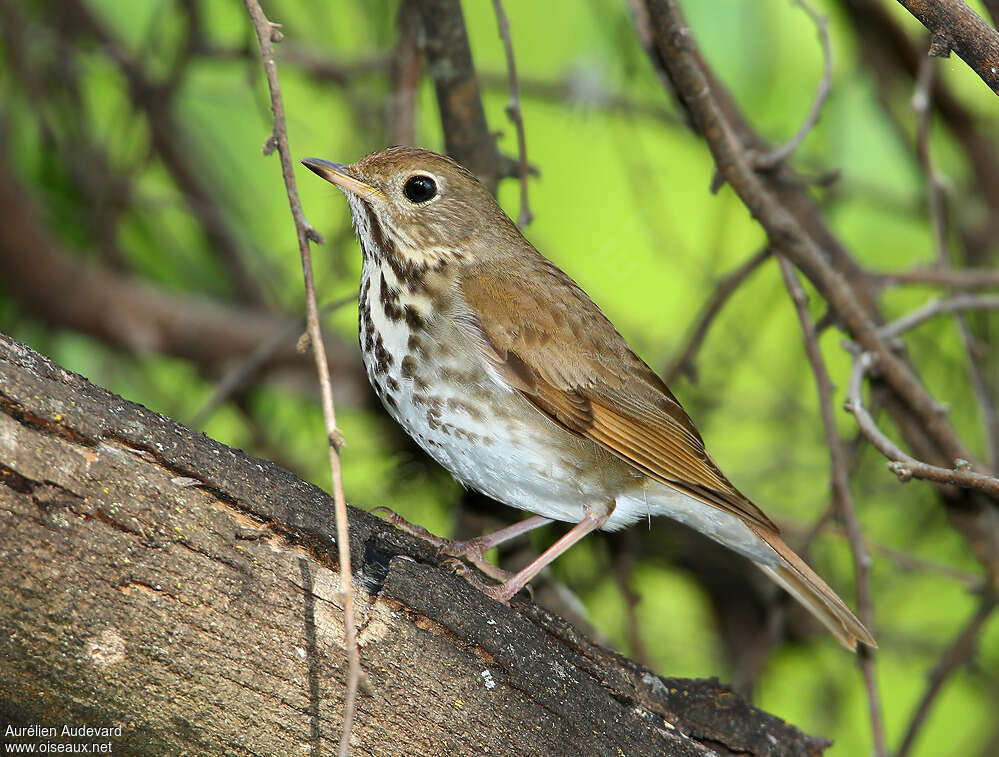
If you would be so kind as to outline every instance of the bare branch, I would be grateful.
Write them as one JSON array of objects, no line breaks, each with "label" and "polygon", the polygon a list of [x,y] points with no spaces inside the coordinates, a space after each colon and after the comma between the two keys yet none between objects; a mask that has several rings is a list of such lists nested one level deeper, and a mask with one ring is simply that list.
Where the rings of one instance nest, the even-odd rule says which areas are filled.
[{"label": "bare branch", "polygon": [[[857,38],[863,66],[871,71],[878,88],[877,97],[891,123],[907,147],[914,147],[894,108],[894,103],[901,103],[904,91],[916,81],[926,53],[925,47],[915,41],[888,5],[864,0],[838,0],[851,21]],[[972,260],[982,262],[999,232],[999,155],[995,138],[995,127],[956,96],[943,77],[936,77],[931,92],[935,109],[941,122],[964,153],[976,192],[985,202],[990,211],[975,226],[961,232]]]},{"label": "bare branch", "polygon": [[994,93],[999,94],[999,33],[960,0],[898,0],[901,4],[931,32],[934,40],[930,50],[930,55],[946,57],[952,49],[978,74]]},{"label": "bare branch", "polygon": [[770,247],[764,247],[737,268],[719,279],[710,297],[703,307],[693,327],[689,330],[686,339],[686,346],[681,353],[663,372],[665,382],[670,385],[681,375],[686,374],[692,381],[696,381],[697,373],[694,360],[715,318],[732,295],[739,287],[771,254]]},{"label": "bare branch", "polygon": [[878,328],[876,332],[882,339],[892,339],[934,317],[943,314],[971,310],[992,310],[999,309],[999,295],[968,295],[964,294],[948,299],[934,299],[917,309],[896,320]]},{"label": "bare branch", "polygon": [[755,163],[758,168],[768,170],[783,162],[794,153],[818,122],[824,105],[830,93],[833,71],[833,59],[832,48],[828,32],[828,20],[826,16],[817,12],[803,0],[793,0],[812,20],[816,27],[823,54],[823,71],[818,90],[807,117],[797,132],[786,144],[759,158]]},{"label": "bare branch", "polygon": [[[771,244],[794,263],[829,304],[829,315],[867,351],[877,354],[889,411],[910,447],[920,450],[920,456],[939,465],[949,465],[956,459],[970,460],[971,453],[938,403],[925,388],[904,354],[899,354],[874,332],[880,319],[873,284],[825,222],[806,192],[782,179],[790,172],[786,163],[771,174],[755,170],[751,156],[763,152],[761,139],[755,134],[731,96],[706,64],[675,0],[644,0],[654,44],[652,51],[653,64],[665,71],[694,128],[701,134],[715,159],[716,168],[767,232]],[[999,525],[994,517],[994,502],[979,493],[944,487],[940,493],[952,522],[960,529],[972,550],[991,575],[999,568]]]},{"label": "bare branch", "polygon": [[872,353],[864,352],[855,357],[845,408],[856,416],[859,429],[877,449],[890,460],[888,467],[904,482],[912,478],[918,478],[978,490],[995,497],[999,497],[999,479],[969,470],[971,464],[962,459],[955,460],[956,469],[946,469],[919,461],[904,452],[879,429],[862,403],[862,386],[864,377],[877,361]]},{"label": "bare branch", "polygon": [[[778,256],[781,272],[795,308],[803,334],[805,350],[814,374],[819,397],[819,407],[830,458],[831,481],[834,498],[844,522],[853,558],[857,588],[858,615],[868,629],[874,629],[873,607],[870,588],[870,574],[871,558],[856,516],[854,502],[850,491],[848,465],[837,431],[832,406],[834,388],[819,347],[817,334],[807,308],[807,296],[792,265],[785,258]],[[880,696],[878,689],[874,662],[876,650],[866,647],[857,656],[865,682],[875,755],[881,757],[887,754]]]},{"label": "bare branch", "polygon": [[882,373],[887,383],[901,396],[947,458],[972,457],[947,419],[937,412],[938,406],[908,364],[893,353],[876,333],[858,292],[831,266],[826,252],[760,179],[732,125],[713,96],[710,84],[695,52],[696,48],[675,0],[647,0],[663,58],[684,101],[693,114],[714,156],[719,170],[767,232],[772,242],[811,280],[845,327],[865,349],[878,354]]},{"label": "bare branch", "polygon": [[508,117],[515,127],[517,136],[519,164],[519,177],[521,192],[521,208],[517,224],[522,229],[528,225],[533,218],[528,199],[528,178],[530,171],[527,154],[526,137],[520,103],[520,91],[508,18],[503,8],[502,0],[492,0],[506,57],[509,83],[509,100],[505,110]]},{"label": "bare branch", "polygon": [[926,720],[932,705],[947,679],[959,668],[970,661],[975,656],[977,636],[997,604],[996,596],[989,592],[983,598],[979,607],[934,667],[930,673],[927,688],[917,706],[895,757],[906,757],[910,751],[922,726]]},{"label": "bare branch", "polygon": [[344,606],[345,644],[349,665],[341,736],[338,753],[342,757],[348,757],[356,697],[361,673],[351,581],[352,577],[347,515],[343,487],[339,448],[343,443],[343,437],[337,426],[333,396],[319,318],[311,260],[310,241],[321,242],[321,237],[306,220],[297,191],[288,141],[282,96],[274,58],[273,43],[282,39],[278,27],[266,18],[257,0],[244,0],[259,42],[262,62],[266,73],[274,118],[274,131],[268,143],[276,142],[285,186],[296,229],[306,291],[307,324],[320,385],[324,418],[326,426],[334,499],[341,597]]},{"label": "bare branch", "polygon": [[899,285],[937,285],[955,289],[964,289],[975,290],[991,288],[999,288],[999,269],[945,269],[930,267],[919,267],[908,271],[890,272],[872,272],[868,274],[882,286]]}]

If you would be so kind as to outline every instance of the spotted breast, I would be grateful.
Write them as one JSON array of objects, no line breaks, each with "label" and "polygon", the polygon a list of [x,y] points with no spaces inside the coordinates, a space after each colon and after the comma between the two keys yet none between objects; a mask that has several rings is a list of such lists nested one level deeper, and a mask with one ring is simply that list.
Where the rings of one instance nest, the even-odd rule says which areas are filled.
[{"label": "spotted breast", "polygon": [[[608,497],[608,492],[626,483],[637,487],[639,477],[595,445],[567,434],[552,441],[551,424],[499,375],[456,319],[460,307],[446,256],[401,266],[398,254],[386,254],[388,242],[377,219],[361,198],[350,198],[364,258],[359,299],[359,341],[368,378],[389,413],[419,445],[462,483],[503,502],[556,519],[571,521],[581,519],[585,502]],[[621,508],[610,527],[620,527],[644,515]],[[608,465],[618,473],[608,476]]]}]

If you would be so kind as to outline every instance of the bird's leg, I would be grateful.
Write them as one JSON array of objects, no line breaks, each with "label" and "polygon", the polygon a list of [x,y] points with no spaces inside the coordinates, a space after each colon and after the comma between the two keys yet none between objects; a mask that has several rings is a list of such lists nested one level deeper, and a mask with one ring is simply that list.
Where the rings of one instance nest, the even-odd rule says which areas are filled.
[{"label": "bird's leg", "polygon": [[368,511],[374,515],[380,515],[387,521],[404,532],[428,542],[439,548],[449,541],[433,534],[423,527],[413,523],[407,520],[390,508],[383,506],[379,506]]},{"label": "bird's leg", "polygon": [[611,502],[598,507],[588,508],[583,519],[537,558],[516,574],[497,586],[480,587],[487,594],[497,600],[506,603],[545,567],[588,534],[604,525],[612,513],[615,505]]},{"label": "bird's leg", "polygon": [[457,552],[448,552],[456,556],[462,556],[474,561],[484,559],[484,553],[491,549],[520,535],[552,522],[552,520],[539,515],[535,515],[498,530],[461,542],[451,542],[452,546]]},{"label": "bird's leg", "polygon": [[501,582],[511,579],[512,574],[499,568],[486,560],[483,554],[488,550],[527,532],[551,522],[551,519],[535,515],[518,522],[485,535],[462,541],[447,539],[434,535],[421,526],[411,523],[387,507],[376,507],[371,512],[383,515],[387,521],[404,531],[433,544],[441,553],[460,558],[465,558],[482,572],[494,579]]}]

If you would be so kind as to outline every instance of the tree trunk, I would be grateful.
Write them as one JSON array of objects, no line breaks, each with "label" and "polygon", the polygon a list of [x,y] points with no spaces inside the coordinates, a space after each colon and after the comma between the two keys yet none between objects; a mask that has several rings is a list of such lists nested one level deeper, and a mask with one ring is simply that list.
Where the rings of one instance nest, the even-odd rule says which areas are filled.
[{"label": "tree trunk", "polygon": [[[91,384],[0,334],[0,729],[0,741],[15,743],[108,744],[113,754],[317,755],[335,752],[341,714],[345,661],[330,497],[268,461],[256,460]],[[360,696],[353,743],[354,755],[561,754],[605,755],[819,754],[828,745],[743,702],[717,681],[665,679],[588,641],[561,619],[520,598],[510,608],[494,602],[438,562],[431,548],[359,510],[350,510],[350,527],[362,662],[368,680]],[[116,728],[72,738],[60,733],[65,725]],[[16,730],[33,724],[51,732]]]}]

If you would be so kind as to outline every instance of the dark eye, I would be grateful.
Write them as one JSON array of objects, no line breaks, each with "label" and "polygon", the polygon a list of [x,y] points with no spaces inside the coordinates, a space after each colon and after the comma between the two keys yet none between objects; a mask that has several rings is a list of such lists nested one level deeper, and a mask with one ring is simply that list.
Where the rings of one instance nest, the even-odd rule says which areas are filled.
[{"label": "dark eye", "polygon": [[431,177],[424,175],[414,175],[405,183],[403,191],[406,198],[414,203],[425,203],[437,195],[437,186],[435,182]]}]

